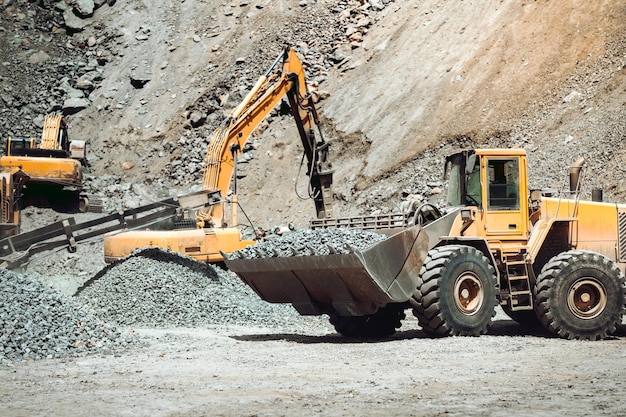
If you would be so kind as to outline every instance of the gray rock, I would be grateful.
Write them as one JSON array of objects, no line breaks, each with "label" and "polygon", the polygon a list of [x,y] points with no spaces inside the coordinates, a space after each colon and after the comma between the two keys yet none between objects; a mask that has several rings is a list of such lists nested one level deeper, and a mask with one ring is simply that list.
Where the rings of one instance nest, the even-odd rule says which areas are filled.
[{"label": "gray rock", "polygon": [[132,72],[130,76],[130,82],[132,86],[138,89],[142,88],[152,79],[151,75],[145,72],[144,73],[136,72]]},{"label": "gray rock", "polygon": [[68,78],[63,78],[60,85],[56,87],[60,91],[69,99],[84,98],[84,92],[79,89],[72,87],[69,82]]},{"label": "gray rock", "polygon": [[55,4],[55,9],[60,11],[63,12],[67,10],[68,10],[69,6],[68,5],[65,1],[62,0],[56,3]]},{"label": "gray rock", "polygon": [[85,19],[78,16],[73,12],[73,10],[69,8],[63,12],[63,16],[66,28],[71,31],[82,31],[86,27],[92,23],[92,19]]},{"label": "gray rock", "polygon": [[81,90],[85,90],[89,91],[94,90],[95,86],[94,82],[89,79],[78,79],[76,83],[77,88]]},{"label": "gray rock", "polygon": [[38,129],[42,129],[44,125],[44,116],[40,114],[33,119],[33,123]]},{"label": "gray rock", "polygon": [[76,88],[83,90],[92,90],[98,82],[102,81],[102,74],[97,71],[91,71],[84,74],[76,81]]},{"label": "gray rock", "polygon": [[36,64],[44,62],[49,60],[50,56],[44,51],[39,51],[34,53],[29,57],[28,61],[32,64]]},{"label": "gray rock", "polygon": [[563,103],[569,103],[575,100],[579,100],[582,98],[582,94],[577,91],[573,91],[563,98]]},{"label": "gray rock", "polygon": [[85,98],[72,98],[65,100],[62,107],[63,113],[69,115],[74,114],[88,107],[90,103],[89,99]]},{"label": "gray rock", "polygon": [[80,17],[84,18],[92,16],[95,8],[94,1],[92,0],[75,0],[73,6],[75,14]]},{"label": "gray rock", "polygon": [[189,118],[190,123],[192,127],[196,128],[202,126],[206,121],[206,115],[202,113],[197,111],[194,111],[190,113]]},{"label": "gray rock", "polygon": [[376,0],[368,0],[368,2],[375,10],[379,10],[379,11],[384,9],[385,5],[383,2]]}]

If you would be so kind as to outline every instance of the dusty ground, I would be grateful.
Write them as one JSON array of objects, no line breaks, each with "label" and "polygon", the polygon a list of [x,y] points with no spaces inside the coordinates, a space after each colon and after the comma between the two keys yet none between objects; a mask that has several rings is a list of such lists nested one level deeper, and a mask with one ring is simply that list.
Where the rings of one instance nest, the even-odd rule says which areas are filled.
[{"label": "dusty ground", "polygon": [[399,333],[389,340],[373,342],[345,339],[326,329],[314,327],[306,332],[278,332],[262,328],[216,327],[201,329],[136,329],[136,333],[149,345],[114,355],[17,363],[1,369],[0,414],[10,416],[62,416],[85,412],[93,416],[290,416],[294,415],[355,416],[399,415],[414,416],[498,416],[525,415],[548,416],[625,416],[626,412],[624,379],[626,327],[620,328],[616,338],[600,342],[565,341],[527,332],[511,321],[499,315],[489,335],[476,338],[427,339],[418,328],[415,320],[408,319]]}]

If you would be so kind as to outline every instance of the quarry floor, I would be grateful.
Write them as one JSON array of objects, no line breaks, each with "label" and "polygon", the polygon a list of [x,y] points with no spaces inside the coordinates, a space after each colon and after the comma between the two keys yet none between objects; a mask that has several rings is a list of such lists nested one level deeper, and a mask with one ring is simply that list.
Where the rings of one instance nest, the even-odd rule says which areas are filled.
[{"label": "quarry floor", "polygon": [[370,341],[343,338],[332,331],[313,326],[309,332],[246,327],[224,326],[190,329],[133,329],[143,343],[115,354],[11,363],[0,368],[0,416],[64,416],[88,411],[91,416],[355,416],[397,415],[410,416],[500,416],[523,415],[552,416],[626,416],[624,369],[626,365],[626,326],[620,327],[614,338],[597,342],[567,341],[526,330],[499,312],[489,334],[479,337],[426,338],[412,317],[407,319],[398,333],[390,339]]}]

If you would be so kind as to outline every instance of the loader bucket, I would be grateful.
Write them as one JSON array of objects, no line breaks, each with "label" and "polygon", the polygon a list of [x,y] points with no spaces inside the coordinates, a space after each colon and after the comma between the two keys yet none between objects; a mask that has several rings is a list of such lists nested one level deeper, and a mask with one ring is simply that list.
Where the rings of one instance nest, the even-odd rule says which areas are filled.
[{"label": "loader bucket", "polygon": [[226,266],[235,273],[263,299],[272,303],[291,303],[301,315],[318,315],[326,313],[336,313],[342,316],[358,316],[375,313],[378,308],[390,303],[400,303],[408,301],[417,286],[418,273],[427,254],[428,236],[419,226],[413,226],[363,250],[355,250],[348,254],[341,254],[242,259],[225,259]]}]

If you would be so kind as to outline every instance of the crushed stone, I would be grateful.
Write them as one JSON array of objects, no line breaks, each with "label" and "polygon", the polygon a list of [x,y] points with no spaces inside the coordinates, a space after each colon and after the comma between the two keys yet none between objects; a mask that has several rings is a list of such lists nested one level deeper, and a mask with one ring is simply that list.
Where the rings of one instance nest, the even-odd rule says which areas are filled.
[{"label": "crushed stone", "polygon": [[33,279],[0,268],[0,362],[7,360],[13,361],[17,360],[51,358],[97,352],[107,352],[133,343],[132,335],[98,318],[84,306]]},{"label": "crushed stone", "polygon": [[264,301],[234,274],[219,267],[200,262],[175,252],[152,248],[137,251],[129,256],[110,265],[77,290],[76,298],[92,308],[100,318],[122,326],[163,327],[199,327],[209,325],[230,325],[253,326],[291,330],[304,330],[313,328],[330,329],[324,317],[301,317],[291,305],[273,304]]}]

